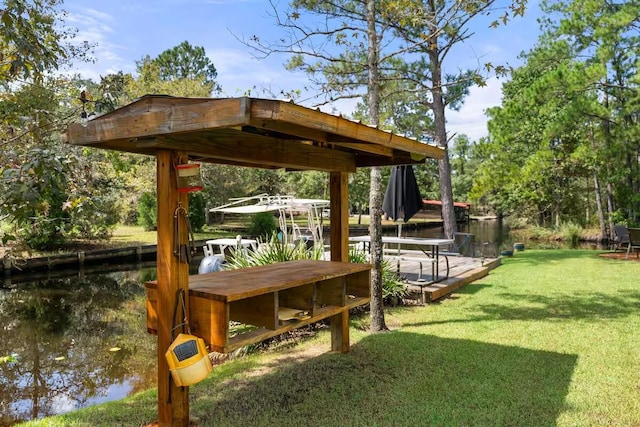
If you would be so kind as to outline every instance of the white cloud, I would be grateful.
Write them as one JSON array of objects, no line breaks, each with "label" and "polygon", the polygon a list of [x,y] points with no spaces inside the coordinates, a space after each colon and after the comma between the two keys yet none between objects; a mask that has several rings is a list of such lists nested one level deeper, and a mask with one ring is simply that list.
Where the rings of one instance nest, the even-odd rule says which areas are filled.
[{"label": "white cloud", "polygon": [[270,90],[277,96],[280,90],[298,89],[309,82],[303,73],[294,73],[285,69],[281,62],[276,59],[262,60],[255,57],[249,52],[238,49],[225,49],[216,48],[207,50],[207,54],[215,66],[218,73],[218,80],[226,95],[231,96],[241,95],[250,88],[255,96],[257,91],[264,90]]},{"label": "white cloud", "polygon": [[487,119],[485,113],[488,108],[501,105],[501,99],[502,95],[501,90],[503,81],[494,77],[487,80],[486,86],[482,87],[475,86],[471,88],[469,93],[463,106],[459,111],[453,111],[447,110],[446,114],[447,122],[447,128],[449,135],[458,134],[466,134],[471,141],[476,141],[480,138],[488,135],[487,125],[486,127]]},{"label": "white cloud", "polygon": [[126,51],[127,47],[112,42],[113,35],[115,31],[113,27],[114,19],[110,14],[91,8],[79,8],[70,12],[66,21],[78,29],[75,40],[82,42],[86,42],[93,47],[92,57],[96,59],[94,63],[76,63],[73,68],[75,72],[80,73],[83,77],[91,79],[95,81],[99,81],[99,77],[114,72],[131,68],[132,64],[123,58],[121,53]]}]

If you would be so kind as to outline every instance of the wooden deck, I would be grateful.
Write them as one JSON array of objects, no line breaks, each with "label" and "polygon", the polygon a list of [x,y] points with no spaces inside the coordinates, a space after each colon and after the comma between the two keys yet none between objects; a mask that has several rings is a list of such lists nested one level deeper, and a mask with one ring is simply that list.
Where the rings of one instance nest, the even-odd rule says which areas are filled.
[{"label": "wooden deck", "polygon": [[407,280],[407,288],[417,301],[423,302],[433,302],[453,292],[457,289],[489,274],[489,271],[501,265],[501,258],[475,258],[459,256],[448,256],[449,268],[448,278],[444,278],[446,274],[446,260],[441,255],[438,267],[439,271],[439,277],[444,279],[436,283],[428,284],[434,279],[431,275],[432,270],[430,261],[423,256],[419,256],[414,253],[401,253],[399,257],[386,255],[385,258],[397,265],[399,260],[399,274]]}]

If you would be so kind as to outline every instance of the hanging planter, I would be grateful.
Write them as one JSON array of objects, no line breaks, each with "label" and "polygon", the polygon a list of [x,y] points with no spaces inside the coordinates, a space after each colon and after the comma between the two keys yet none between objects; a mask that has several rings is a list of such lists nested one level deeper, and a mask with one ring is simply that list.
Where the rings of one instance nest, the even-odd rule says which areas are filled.
[{"label": "hanging planter", "polygon": [[200,169],[200,164],[194,163],[177,165],[176,166],[177,188],[179,192],[190,192],[201,191],[203,187]]}]

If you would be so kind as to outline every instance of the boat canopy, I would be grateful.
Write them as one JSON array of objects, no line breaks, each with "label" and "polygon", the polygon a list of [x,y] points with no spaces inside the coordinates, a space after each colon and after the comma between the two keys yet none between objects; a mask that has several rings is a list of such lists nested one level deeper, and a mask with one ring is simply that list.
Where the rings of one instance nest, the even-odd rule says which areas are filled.
[{"label": "boat canopy", "polygon": [[[288,195],[279,195],[271,196],[267,194],[259,194],[261,195],[230,199],[229,203],[210,209],[210,212],[219,212],[237,214],[254,214],[264,212],[279,212],[279,226],[287,243],[290,234],[293,242],[301,239],[311,240],[316,244],[322,244],[323,240],[323,211],[329,207],[329,200],[317,199],[296,198]],[[295,221],[295,215],[307,215],[307,229],[303,230]]]}]

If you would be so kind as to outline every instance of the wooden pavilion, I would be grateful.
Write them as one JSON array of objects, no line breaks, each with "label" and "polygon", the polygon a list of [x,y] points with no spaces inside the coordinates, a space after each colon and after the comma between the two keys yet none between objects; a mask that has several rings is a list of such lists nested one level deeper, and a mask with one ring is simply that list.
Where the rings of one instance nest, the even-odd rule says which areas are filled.
[{"label": "wooden pavilion", "polygon": [[[445,152],[437,147],[343,118],[283,101],[251,98],[182,98],[159,95],[148,95],[112,112],[83,123],[69,125],[63,139],[70,144],[152,155],[157,158],[158,233],[156,306],[158,345],[158,424],[164,426],[189,426],[188,387],[179,387],[169,380],[169,368],[164,355],[171,342],[172,316],[180,288],[189,294],[188,264],[182,263],[173,254],[175,238],[182,244],[188,239],[186,229],[180,230],[174,238],[174,213],[179,205],[188,207],[187,193],[177,191],[176,166],[187,164],[190,160],[250,167],[293,170],[316,170],[328,172],[330,181],[330,227],[331,261],[319,261],[304,264],[313,272],[310,282],[335,280],[321,270],[348,262],[348,175],[360,167],[423,163],[426,158],[442,158]],[[332,351],[349,351],[348,310],[344,304],[341,309],[325,313],[331,319]],[[212,329],[219,319],[212,316]],[[222,305],[222,310],[228,314],[230,307]],[[254,307],[246,310],[260,310]]]}]

